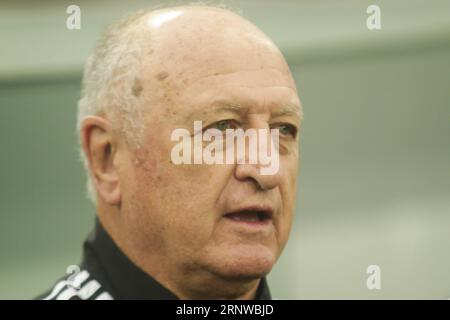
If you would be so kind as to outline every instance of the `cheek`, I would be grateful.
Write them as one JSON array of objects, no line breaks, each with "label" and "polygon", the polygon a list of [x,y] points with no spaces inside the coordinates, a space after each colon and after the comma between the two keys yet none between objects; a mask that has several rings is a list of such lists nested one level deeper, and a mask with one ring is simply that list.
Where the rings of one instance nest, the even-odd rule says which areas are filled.
[{"label": "cheek", "polygon": [[291,209],[295,205],[295,201],[299,168],[299,160],[297,156],[293,156],[283,160],[281,164],[283,167],[283,181],[281,187],[281,193],[283,201],[283,205],[284,205],[286,209]]},{"label": "cheek", "polygon": [[170,162],[170,158],[161,153],[152,153],[140,167],[136,168],[135,181],[136,185],[135,189],[137,194],[133,201],[139,204],[139,218],[146,221],[143,225],[153,233],[157,233],[165,244],[174,255],[185,255],[201,248],[210,241],[219,214],[216,209],[217,200],[226,183],[229,174],[224,166],[216,167],[205,165],[175,165]]},{"label": "cheek", "polygon": [[226,175],[222,174],[218,170],[214,170],[211,166],[201,165],[192,165],[178,166],[172,165],[170,169],[164,174],[168,181],[175,181],[168,186],[163,183],[165,190],[164,197],[172,203],[170,212],[167,213],[176,218],[176,221],[171,221],[176,228],[192,236],[193,241],[209,238],[212,233],[219,214],[216,207],[218,200],[226,182]]},{"label": "cheek", "polygon": [[283,182],[280,187],[280,191],[282,199],[283,205],[283,217],[279,232],[279,238],[280,244],[284,244],[287,240],[292,224],[295,212],[294,212],[296,200],[296,194],[298,171],[298,159],[290,159],[283,162],[284,173]]}]

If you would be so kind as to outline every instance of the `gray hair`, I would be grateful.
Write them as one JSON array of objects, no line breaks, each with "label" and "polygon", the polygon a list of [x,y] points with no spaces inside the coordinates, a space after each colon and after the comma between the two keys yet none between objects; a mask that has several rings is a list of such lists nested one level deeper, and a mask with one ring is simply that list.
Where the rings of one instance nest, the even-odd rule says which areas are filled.
[{"label": "gray hair", "polygon": [[[141,109],[138,105],[138,97],[132,93],[139,89],[135,88],[138,73],[141,63],[141,53],[143,49],[143,41],[138,40],[138,21],[149,11],[141,10],[108,27],[97,43],[95,49],[86,62],[82,83],[81,97],[78,103],[77,130],[80,135],[81,126],[83,119],[90,115],[104,114],[112,117],[119,130],[123,132],[127,140],[136,142],[139,134],[144,130],[140,115]],[[89,199],[95,203],[96,199],[95,189],[89,173],[87,158],[81,149],[80,155],[87,173],[87,190]]]},{"label": "gray hair", "polygon": [[[102,114],[109,116],[117,129],[121,131],[127,142],[138,149],[144,129],[142,118],[142,109],[139,99],[139,94],[142,89],[139,78],[139,72],[142,63],[141,59],[144,46],[149,41],[143,41],[145,36],[139,30],[144,18],[155,11],[177,7],[172,5],[155,7],[141,10],[126,16],[116,23],[109,26],[98,41],[93,52],[88,59],[85,66],[83,75],[81,97],[78,103],[77,130],[79,135],[82,122],[86,116]],[[87,175],[87,190],[88,198],[96,204],[96,191],[90,175],[86,156],[80,147],[80,156]],[[221,5],[212,5],[204,2],[190,3],[186,6],[205,6],[226,9],[242,15],[242,13]]]}]

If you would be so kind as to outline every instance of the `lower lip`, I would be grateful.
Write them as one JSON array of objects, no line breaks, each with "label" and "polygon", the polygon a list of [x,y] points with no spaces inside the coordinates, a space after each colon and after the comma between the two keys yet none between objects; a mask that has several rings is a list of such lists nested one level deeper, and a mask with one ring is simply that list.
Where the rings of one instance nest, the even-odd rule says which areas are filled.
[{"label": "lower lip", "polygon": [[258,229],[265,228],[271,225],[272,224],[272,220],[271,219],[257,220],[259,221],[242,220],[234,219],[229,217],[225,217],[225,219],[229,221],[234,223],[234,224],[255,229]]}]

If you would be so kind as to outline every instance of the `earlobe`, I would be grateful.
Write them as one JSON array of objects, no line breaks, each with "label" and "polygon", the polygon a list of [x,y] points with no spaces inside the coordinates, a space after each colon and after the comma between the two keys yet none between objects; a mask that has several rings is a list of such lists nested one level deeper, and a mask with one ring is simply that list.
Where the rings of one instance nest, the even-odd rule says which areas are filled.
[{"label": "earlobe", "polygon": [[88,116],[83,120],[81,128],[81,141],[83,150],[87,160],[91,178],[95,186],[99,198],[110,205],[120,205],[121,196],[120,189],[118,169],[118,165],[119,161],[116,161],[119,154],[117,146],[117,137],[110,122],[106,119],[98,116]]}]

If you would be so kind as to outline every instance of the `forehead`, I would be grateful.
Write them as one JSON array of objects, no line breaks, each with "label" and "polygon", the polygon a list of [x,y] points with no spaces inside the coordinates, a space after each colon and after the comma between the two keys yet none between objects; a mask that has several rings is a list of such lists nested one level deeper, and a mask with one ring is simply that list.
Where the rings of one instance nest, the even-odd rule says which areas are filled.
[{"label": "forehead", "polygon": [[241,67],[236,67],[232,69],[223,69],[210,70],[203,73],[199,72],[172,80],[167,77],[159,87],[162,95],[159,99],[158,107],[176,121],[185,120],[198,120],[208,116],[214,116],[215,112],[231,112],[241,115],[253,113],[281,114],[302,119],[302,109],[293,79],[284,67],[278,68],[270,67],[249,69]]},{"label": "forehead", "polygon": [[279,108],[287,105],[300,107],[295,85],[290,73],[289,68],[278,48],[257,28],[239,17],[226,15],[216,19],[211,15],[202,15],[199,20],[191,19],[192,15],[182,14],[157,30],[153,30],[153,45],[150,51],[151,55],[145,61],[145,71],[144,80],[148,80],[150,90],[146,94],[153,95],[152,100],[157,101],[159,106],[172,112],[187,116],[191,113],[204,112],[206,106],[210,106],[221,100],[247,107]]},{"label": "forehead", "polygon": [[[157,14],[148,18],[151,22],[144,27],[142,32],[146,35],[146,48],[142,61],[144,69],[159,73],[163,72],[184,81],[188,81],[192,78],[209,74],[228,72],[245,69],[255,69],[265,67],[278,68],[282,65],[287,68],[284,59],[275,44],[259,29],[248,21],[233,13],[222,10],[198,9],[181,9]],[[155,23],[155,22],[164,21],[164,23]]]}]

